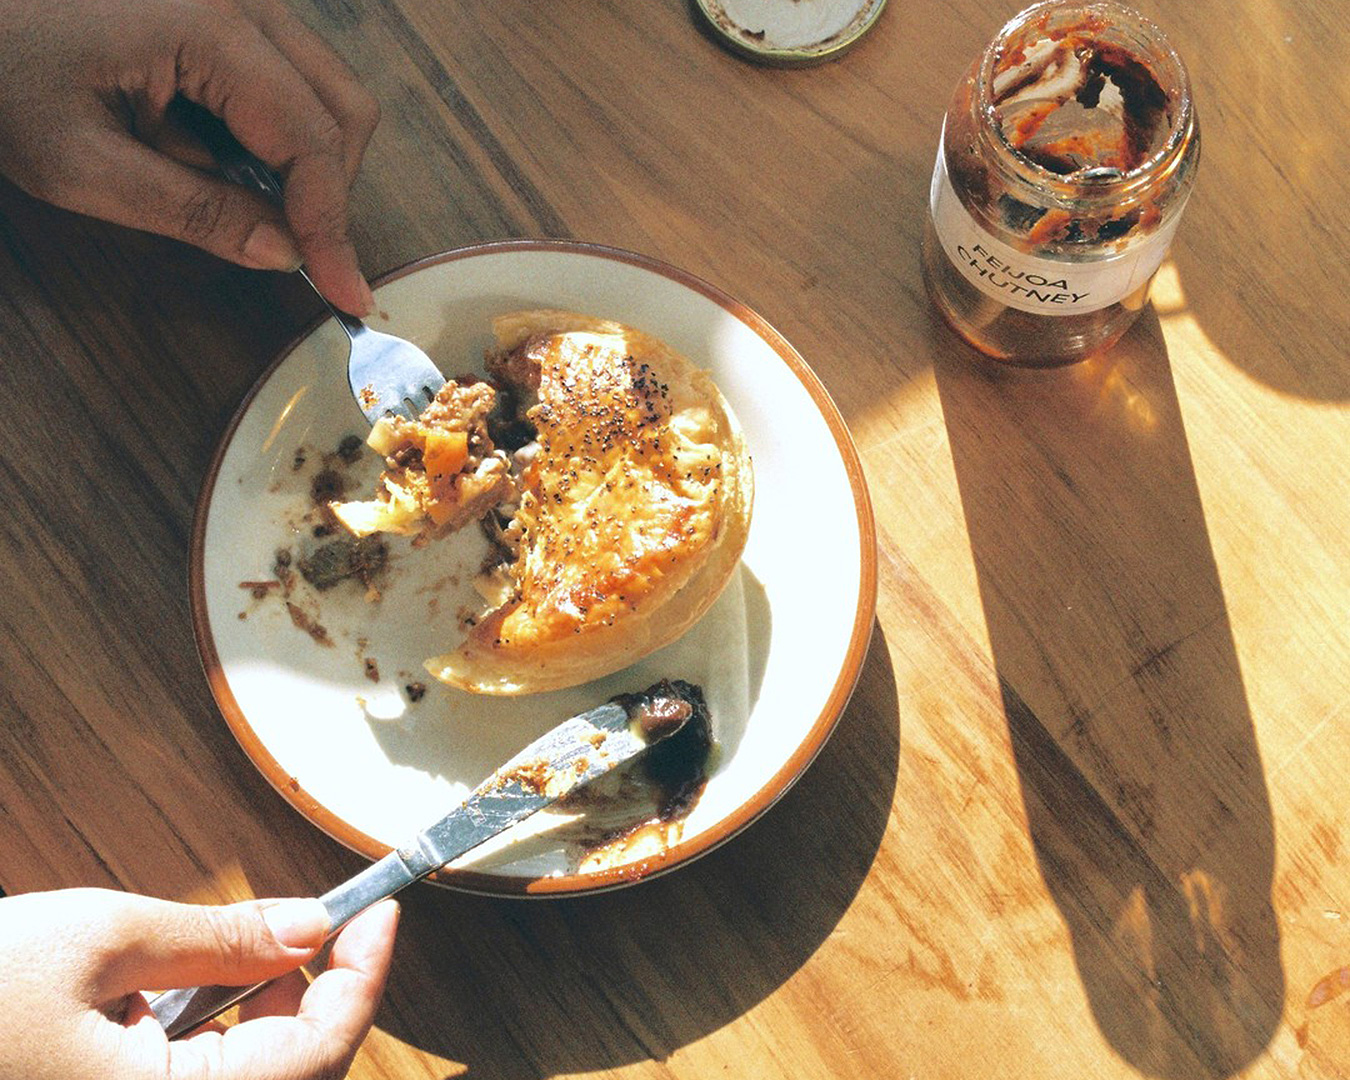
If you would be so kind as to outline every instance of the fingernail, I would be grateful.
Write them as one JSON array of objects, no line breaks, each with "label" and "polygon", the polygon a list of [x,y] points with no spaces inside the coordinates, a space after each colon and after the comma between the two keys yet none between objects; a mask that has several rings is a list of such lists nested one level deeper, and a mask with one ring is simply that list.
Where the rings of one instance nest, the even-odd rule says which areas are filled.
[{"label": "fingernail", "polygon": [[321,944],[328,929],[329,917],[322,903],[316,899],[280,900],[262,909],[262,915],[274,937],[280,944],[289,948],[312,948]]},{"label": "fingernail", "polygon": [[269,222],[260,222],[253,229],[246,240],[243,249],[244,258],[261,267],[280,270],[293,270],[298,268],[303,261],[294,242],[286,232]]}]

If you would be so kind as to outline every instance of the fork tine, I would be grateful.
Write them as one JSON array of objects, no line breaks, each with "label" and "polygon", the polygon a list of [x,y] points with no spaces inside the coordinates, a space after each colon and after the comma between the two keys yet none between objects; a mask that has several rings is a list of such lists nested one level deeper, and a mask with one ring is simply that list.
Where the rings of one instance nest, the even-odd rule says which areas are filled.
[{"label": "fork tine", "polygon": [[385,404],[382,411],[409,420],[416,420],[420,414],[421,410],[417,408],[416,403],[407,398],[394,402]]},{"label": "fork tine", "polygon": [[361,328],[350,336],[349,375],[359,407],[372,425],[387,412],[414,420],[432,401],[445,380],[443,375],[425,354],[410,343],[386,334]]},{"label": "fork tine", "polygon": [[418,407],[419,413],[429,407],[436,397],[437,390],[427,386],[422,386],[412,400],[414,405]]},{"label": "fork tine", "polygon": [[[372,426],[388,411],[414,420],[425,408],[419,395],[425,395],[427,405],[445,381],[441,372],[422,350],[400,338],[371,330],[361,320],[334,307],[318,289],[302,267],[297,272],[311,286],[349,338],[348,381],[358,406]],[[229,178],[239,185],[266,193],[279,206],[283,195],[280,179],[236,140],[223,122],[205,109],[177,96],[169,105],[176,119],[198,134]]]},{"label": "fork tine", "polygon": [[429,407],[436,397],[436,389],[424,385],[416,387],[405,387],[398,403],[398,411],[404,412],[415,420]]}]

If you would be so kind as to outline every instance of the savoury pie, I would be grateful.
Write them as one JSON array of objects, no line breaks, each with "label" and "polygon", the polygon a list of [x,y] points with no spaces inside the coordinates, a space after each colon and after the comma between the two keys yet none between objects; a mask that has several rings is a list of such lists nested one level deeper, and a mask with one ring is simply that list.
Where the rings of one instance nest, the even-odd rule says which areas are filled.
[{"label": "savoury pie", "polygon": [[752,466],[740,428],[710,375],[651,335],[610,321],[563,311],[535,310],[504,315],[492,323],[497,346],[486,358],[486,376],[451,379],[417,421],[387,417],[371,429],[370,444],[386,457],[379,491],[372,501],[333,504],[338,519],[358,537],[380,531],[412,535],[420,545],[479,520],[492,541],[492,556],[477,583],[487,606],[456,647],[425,662],[429,672],[450,685],[484,694],[517,694],[570,686],[621,669],[683,634],[721,594],[739,560],[747,537],[752,501]]}]

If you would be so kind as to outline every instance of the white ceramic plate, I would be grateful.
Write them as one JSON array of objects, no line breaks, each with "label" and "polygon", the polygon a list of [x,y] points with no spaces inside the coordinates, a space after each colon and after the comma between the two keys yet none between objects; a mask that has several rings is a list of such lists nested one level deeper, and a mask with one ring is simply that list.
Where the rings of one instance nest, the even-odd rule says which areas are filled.
[{"label": "white ceramic plate", "polygon": [[[550,306],[614,319],[656,335],[712,373],[744,427],[755,465],[755,512],[742,566],[712,611],[680,640],[625,671],[567,691],[496,699],[452,690],[425,675],[420,663],[458,640],[457,614],[474,601],[470,582],[485,543],[475,528],[416,552],[396,542],[378,601],[350,581],[320,594],[301,582],[289,599],[301,619],[320,623],[330,642],[324,645],[299,625],[276,589],[259,599],[240,583],[272,579],[278,548],[298,554],[317,543],[304,516],[314,475],[345,435],[367,432],[346,384],[346,338],[327,320],[277,360],[244,401],[221,442],[199,499],[191,564],[192,602],[199,649],[218,705],[247,754],[277,790],[318,827],[364,855],[378,857],[445,813],[496,767],[558,722],[620,692],[639,690],[662,677],[684,678],[705,688],[718,744],[704,792],[685,820],[597,846],[595,821],[545,814],[505,842],[484,847],[435,877],[443,884],[495,894],[582,892],[618,885],[676,865],[728,838],[773,803],[813,759],[841,713],[862,664],[874,614],[876,578],[874,525],[861,468],[843,421],[815,376],[788,343],[753,312],[684,272],[631,253],[572,242],[512,241],[453,251],[396,272],[379,284],[373,325],[417,342],[449,375],[480,368],[494,314]],[[370,490],[379,465],[369,452],[349,473],[355,495]],[[606,829],[637,811],[613,800]],[[429,686],[415,703],[405,687],[419,679]]]}]

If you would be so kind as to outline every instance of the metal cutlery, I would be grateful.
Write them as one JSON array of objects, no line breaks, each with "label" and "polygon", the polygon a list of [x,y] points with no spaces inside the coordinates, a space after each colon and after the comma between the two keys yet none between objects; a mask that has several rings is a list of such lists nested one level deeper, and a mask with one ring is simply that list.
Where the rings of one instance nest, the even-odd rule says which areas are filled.
[{"label": "metal cutlery", "polygon": [[[330,938],[360,912],[430,874],[573,791],[626,762],[681,729],[688,721],[708,722],[701,689],[683,681],[662,681],[637,694],[623,695],[565,721],[517,754],[475,789],[465,802],[441,819],[352,878],[319,897],[330,917]],[[149,1007],[171,1038],[189,1032],[267,985],[263,983],[245,987],[211,986],[170,990],[151,999]]]},{"label": "metal cutlery", "polygon": [[[371,426],[388,412],[414,420],[426,407],[446,381],[442,373],[420,348],[399,337],[370,329],[358,318],[336,308],[319,291],[303,267],[297,271],[313,289],[348,336],[350,346],[348,373],[350,388],[359,407]],[[202,141],[228,179],[237,184],[261,192],[279,204],[284,200],[280,177],[239,143],[223,122],[210,111],[180,96],[170,105],[171,118]]]}]

